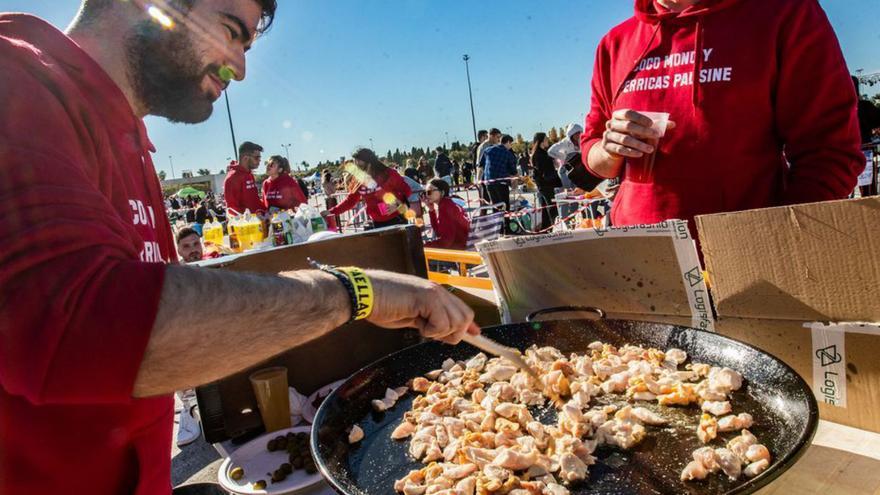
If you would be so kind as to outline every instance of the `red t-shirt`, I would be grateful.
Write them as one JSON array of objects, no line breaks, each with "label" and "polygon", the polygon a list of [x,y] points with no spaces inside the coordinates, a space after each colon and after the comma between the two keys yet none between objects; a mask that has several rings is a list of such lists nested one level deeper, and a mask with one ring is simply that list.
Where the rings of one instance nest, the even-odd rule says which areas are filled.
[{"label": "red t-shirt", "polygon": [[429,210],[429,216],[431,224],[437,239],[425,244],[425,247],[465,250],[469,231],[469,220],[463,209],[450,198],[445,197],[440,200],[438,208]]},{"label": "red t-shirt", "polygon": [[264,181],[262,186],[263,204],[266,208],[275,207],[286,210],[294,208],[307,201],[296,179],[285,173],[280,175],[276,179],[268,178]]},{"label": "red t-shirt", "polygon": [[263,202],[259,197],[254,176],[249,169],[237,163],[232,163],[228,168],[228,172],[224,182],[224,196],[227,206],[233,215],[243,215],[247,209],[252,213],[260,212],[266,210]]},{"label": "red t-shirt", "polygon": [[150,157],[152,148],[141,120],[134,115],[124,95],[97,63],[62,33],[38,18],[20,14],[0,14],[0,100],[5,108],[0,123],[0,337],[0,493],[162,494],[170,492],[170,447],[173,418],[172,396],[133,400],[132,391],[157,311],[167,262],[175,258],[174,242],[164,209],[160,185]]},{"label": "red t-shirt", "polygon": [[622,182],[611,213],[614,225],[653,223],[673,218],[691,220],[697,215],[844,198],[854,189],[858,175],[864,168],[864,157],[860,152],[855,92],[834,31],[818,1],[769,0],[765,1],[721,0],[699,3],[679,13],[657,10],[655,0],[636,0],[634,16],[611,30],[601,41],[596,54],[590,109],[581,139],[582,159],[587,160],[591,147],[601,140],[607,121],[616,109],[667,112],[677,125],[663,137],[653,159],[627,159]]},{"label": "red t-shirt", "polygon": [[343,202],[328,211],[332,214],[337,215],[352,209],[361,199],[365,202],[367,215],[374,221],[385,222],[393,219],[400,215],[400,211],[386,200],[385,195],[390,193],[398,204],[407,205],[407,199],[411,194],[411,189],[396,171],[389,168],[384,181],[360,185],[355,191],[349,194]]}]

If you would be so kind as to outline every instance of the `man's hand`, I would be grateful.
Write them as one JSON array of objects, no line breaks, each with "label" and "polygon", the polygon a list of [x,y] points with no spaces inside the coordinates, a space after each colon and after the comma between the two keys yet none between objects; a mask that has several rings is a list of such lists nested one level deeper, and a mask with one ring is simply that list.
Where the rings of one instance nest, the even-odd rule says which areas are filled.
[{"label": "man's hand", "polygon": [[[622,161],[624,157],[637,158],[654,152],[656,143],[660,136],[659,132],[651,127],[654,123],[651,119],[633,110],[623,109],[614,112],[611,119],[606,122],[606,129],[601,144],[601,149],[613,158]],[[674,122],[669,121],[667,129],[674,128]]]},{"label": "man's hand", "polygon": [[474,314],[472,309],[459,299],[437,284],[417,277],[376,270],[368,270],[367,274],[371,279],[375,295],[374,308],[368,321],[378,326],[386,328],[416,328],[425,337],[456,345],[466,333],[479,334],[479,327],[473,322]]}]

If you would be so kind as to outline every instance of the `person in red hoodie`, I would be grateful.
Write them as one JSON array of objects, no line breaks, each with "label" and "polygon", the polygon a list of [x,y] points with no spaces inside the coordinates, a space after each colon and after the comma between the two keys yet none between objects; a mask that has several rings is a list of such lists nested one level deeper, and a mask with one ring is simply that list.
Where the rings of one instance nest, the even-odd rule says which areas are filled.
[{"label": "person in red hoodie", "polygon": [[[852,192],[865,161],[859,151],[855,93],[836,37],[818,0],[635,0],[635,16],[612,29],[599,43],[593,75],[591,103],[581,140],[582,160],[589,171],[602,178],[623,177],[611,212],[613,225],[653,223],[669,219],[691,220],[697,215],[844,198]],[[640,112],[665,112],[672,122],[662,139],[652,127],[653,121]]]},{"label": "person in red hoodie", "polygon": [[[24,14],[0,14],[0,98],[5,118],[0,119],[0,356],[0,494],[131,494],[168,495],[171,491],[171,441],[174,416],[173,392],[213,381],[244,370],[358,317],[387,328],[417,327],[424,336],[456,343],[466,331],[477,333],[471,309],[441,287],[423,279],[367,269],[352,292],[341,271],[303,270],[277,275],[246,274],[176,265],[174,244],[143,118],[153,114],[176,122],[197,123],[206,120],[229,80],[245,78],[245,52],[270,23],[276,8],[275,0],[200,0],[156,3],[89,0],[84,3],[66,35],[39,18]],[[356,297],[372,281],[373,310],[360,312]]]},{"label": "person in red hoodie", "polygon": [[432,179],[425,190],[425,202],[427,202],[430,221],[436,239],[426,243],[424,247],[465,250],[469,231],[469,220],[464,210],[450,198],[450,186],[444,179]]},{"label": "person in red hoodie", "polygon": [[402,178],[398,172],[382,163],[371,149],[361,148],[352,155],[355,166],[347,168],[357,182],[356,188],[338,205],[321,213],[325,216],[338,215],[352,209],[362,200],[366,203],[366,212],[372,223],[372,228],[378,228],[396,225],[404,225],[408,223],[404,216],[408,204],[407,199],[411,193],[411,189]]},{"label": "person in red hoodie", "polygon": [[255,214],[262,214],[265,210],[264,202],[259,196],[255,179],[252,171],[257,169],[260,165],[263,148],[259,145],[245,140],[239,147],[239,161],[230,163],[224,183],[224,195],[228,210],[234,215],[243,215],[247,210]]},{"label": "person in red hoodie", "polygon": [[268,211],[296,209],[299,205],[308,202],[297,180],[290,176],[291,168],[288,160],[282,156],[274,155],[266,162],[266,172],[269,177],[264,181],[262,186],[263,204]]}]

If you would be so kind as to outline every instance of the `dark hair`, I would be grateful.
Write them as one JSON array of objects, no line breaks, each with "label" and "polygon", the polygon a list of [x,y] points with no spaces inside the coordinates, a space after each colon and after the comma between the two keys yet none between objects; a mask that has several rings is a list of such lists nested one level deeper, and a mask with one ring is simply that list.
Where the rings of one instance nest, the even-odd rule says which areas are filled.
[{"label": "dark hair", "polygon": [[547,134],[543,132],[536,132],[533,138],[530,153],[533,156],[540,147],[541,143],[547,138]]},{"label": "dark hair", "polygon": [[268,160],[269,163],[273,162],[277,163],[281,172],[285,172],[289,174],[291,173],[291,168],[289,162],[286,158],[279,155],[272,155]]},{"label": "dark hair", "polygon": [[501,139],[501,144],[504,144],[511,143],[514,141],[513,137],[507,134],[504,134]]},{"label": "dark hair", "polygon": [[176,242],[178,244],[184,239],[192,235],[197,235],[195,236],[201,237],[195,229],[187,227],[182,229],[177,233]]},{"label": "dark hair", "polygon": [[490,135],[500,135],[502,134],[500,130],[496,128],[492,128],[489,132]]},{"label": "dark hair", "polygon": [[488,130],[487,132],[484,128],[483,130],[479,130],[477,136],[478,134],[478,141],[480,137],[488,136]]},{"label": "dark hair", "polygon": [[[267,32],[272,24],[274,19],[277,8],[277,0],[252,0],[261,6],[261,18],[257,27],[257,34],[259,35]],[[84,0],[82,6],[80,16],[80,20],[88,22],[94,22],[105,8],[117,2],[116,0]],[[198,0],[171,0],[172,7],[176,7],[182,12],[187,12],[192,9],[195,4]]]},{"label": "dark hair", "polygon": [[441,192],[442,197],[448,197],[450,193],[450,187],[448,183],[442,179],[436,178],[429,181],[429,185],[434,187]]},{"label": "dark hair", "polygon": [[367,148],[359,148],[351,155],[354,159],[362,161],[367,164],[367,168],[366,172],[375,179],[380,176],[383,178],[387,173],[388,167],[378,159],[377,155],[371,150]]},{"label": "dark hair", "polygon": [[439,154],[440,153],[444,151],[443,147],[439,146],[438,146],[435,151]]},{"label": "dark hair", "polygon": [[238,150],[239,154],[239,158],[244,154],[248,154],[252,153],[256,151],[263,152],[263,147],[259,145],[249,141],[245,141],[240,145]]}]

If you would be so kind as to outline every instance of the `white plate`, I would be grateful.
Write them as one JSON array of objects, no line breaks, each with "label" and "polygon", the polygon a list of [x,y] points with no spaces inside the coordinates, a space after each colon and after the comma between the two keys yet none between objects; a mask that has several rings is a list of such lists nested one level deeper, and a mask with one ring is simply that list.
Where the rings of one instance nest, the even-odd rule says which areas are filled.
[{"label": "white plate", "polygon": [[326,398],[330,393],[341,385],[346,380],[342,379],[329,384],[319,389],[309,396],[302,409],[302,416],[308,423],[312,424],[317,410],[312,403],[320,394]]},{"label": "white plate", "polygon": [[[219,469],[218,476],[219,482],[224,489],[240,495],[276,495],[287,494],[313,485],[322,481],[320,472],[310,475],[301,469],[296,470],[282,482],[273,484],[267,473],[272,473],[282,464],[288,462],[288,455],[286,450],[282,451],[269,452],[266,448],[268,441],[278,436],[285,435],[289,432],[297,433],[304,432],[309,433],[311,428],[307,426],[301,426],[284,429],[266,434],[245,444],[224,460]],[[244,477],[238,481],[230,479],[229,474],[231,469],[239,466],[244,469]],[[259,480],[265,480],[267,484],[266,490],[256,490],[252,488],[252,483]]]}]

